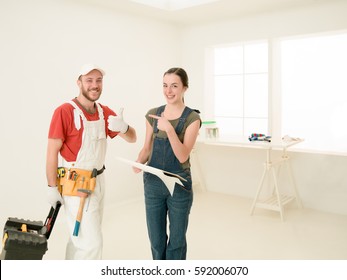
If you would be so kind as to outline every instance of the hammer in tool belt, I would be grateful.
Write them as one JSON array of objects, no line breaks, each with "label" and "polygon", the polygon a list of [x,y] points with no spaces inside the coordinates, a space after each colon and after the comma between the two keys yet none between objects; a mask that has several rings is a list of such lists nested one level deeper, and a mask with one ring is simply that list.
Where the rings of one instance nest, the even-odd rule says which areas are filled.
[{"label": "hammer in tool belt", "polygon": [[75,226],[73,233],[73,236],[78,236],[80,225],[82,218],[85,201],[88,196],[94,191],[96,183],[97,169],[93,169],[92,174],[90,181],[90,189],[85,189],[81,188],[77,190],[78,194],[80,197],[80,203],[76,219]]}]

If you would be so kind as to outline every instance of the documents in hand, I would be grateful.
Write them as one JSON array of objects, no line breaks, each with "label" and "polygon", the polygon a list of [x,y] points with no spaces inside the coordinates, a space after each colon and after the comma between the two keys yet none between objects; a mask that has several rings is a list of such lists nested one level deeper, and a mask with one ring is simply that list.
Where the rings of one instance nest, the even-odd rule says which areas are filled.
[{"label": "documents in hand", "polygon": [[187,181],[184,178],[176,174],[159,169],[133,161],[128,160],[123,158],[117,157],[117,159],[132,166],[140,169],[146,172],[148,172],[157,176],[162,180],[168,189],[171,195],[173,195],[174,188],[176,183],[182,185],[183,187],[183,183],[180,181]]}]

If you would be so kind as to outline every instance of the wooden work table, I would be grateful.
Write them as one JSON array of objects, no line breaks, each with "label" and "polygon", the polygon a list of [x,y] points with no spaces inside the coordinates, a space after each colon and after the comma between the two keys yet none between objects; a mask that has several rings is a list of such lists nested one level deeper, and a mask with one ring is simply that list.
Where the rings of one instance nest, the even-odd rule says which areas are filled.
[{"label": "wooden work table", "polygon": [[[287,152],[289,148],[302,142],[304,140],[298,138],[294,139],[292,138],[285,141],[281,139],[276,140],[272,139],[271,142],[261,141],[249,141],[247,137],[231,137],[229,138],[199,138],[197,143],[212,146],[233,147],[262,149],[266,151],[266,155],[263,166],[263,173],[260,179],[252,205],[251,204],[250,214],[253,215],[255,208],[261,208],[280,212],[279,213],[282,221],[284,220],[284,206],[293,200],[296,200],[298,207],[301,208],[302,204],[299,195],[290,163],[290,158]],[[278,182],[278,175],[279,169],[286,166],[286,174],[290,181],[293,192],[293,195],[285,195],[281,194]],[[261,200],[259,198],[266,178],[272,179],[272,186],[271,185],[272,193],[268,198]],[[274,150],[281,151],[281,156],[275,159],[272,159],[272,151]]]}]

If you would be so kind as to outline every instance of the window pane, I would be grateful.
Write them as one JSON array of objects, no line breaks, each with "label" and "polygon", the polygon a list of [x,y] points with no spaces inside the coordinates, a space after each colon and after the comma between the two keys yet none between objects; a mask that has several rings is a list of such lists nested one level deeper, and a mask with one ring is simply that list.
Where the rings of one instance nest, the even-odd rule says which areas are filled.
[{"label": "window pane", "polygon": [[244,50],[245,73],[257,73],[268,72],[268,47],[267,43],[259,43],[257,44],[249,44],[245,45]]},{"label": "window pane", "polygon": [[243,72],[243,50],[242,46],[236,46],[238,47],[223,48],[219,48],[215,49],[215,75],[235,74],[239,74]]},{"label": "window pane", "polygon": [[215,77],[215,116],[224,116],[243,117],[243,85],[242,76],[238,75],[233,76],[223,76]]},{"label": "window pane", "polygon": [[268,114],[268,74],[254,74],[252,75],[245,75],[245,86],[244,84],[245,100],[245,117],[254,117],[267,118]]},{"label": "window pane", "polygon": [[222,136],[241,135],[242,135],[243,131],[243,119],[241,118],[227,118],[217,117],[216,120],[217,126],[219,129],[219,135]]}]

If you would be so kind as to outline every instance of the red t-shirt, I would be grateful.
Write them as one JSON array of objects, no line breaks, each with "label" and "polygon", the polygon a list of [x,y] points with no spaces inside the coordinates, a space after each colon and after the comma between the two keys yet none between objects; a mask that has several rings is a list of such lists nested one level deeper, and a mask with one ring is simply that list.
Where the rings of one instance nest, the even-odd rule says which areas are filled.
[{"label": "red t-shirt", "polygon": [[[49,130],[48,138],[57,139],[62,139],[63,143],[62,147],[60,151],[61,156],[67,161],[70,162],[76,161],[77,155],[79,151],[82,144],[83,122],[81,122],[81,126],[80,131],[76,129],[74,121],[74,116],[73,112],[74,108],[70,103],[64,103],[55,110],[52,118]],[[113,111],[108,107],[100,104],[103,110],[105,122],[105,132],[107,137],[114,138],[119,132],[115,132],[108,129],[108,125],[107,120],[110,115],[116,115],[114,111]],[[88,121],[92,121],[99,120],[98,110],[97,109],[93,115],[84,110],[80,105],[75,102],[77,105],[83,112],[85,116]]]}]

